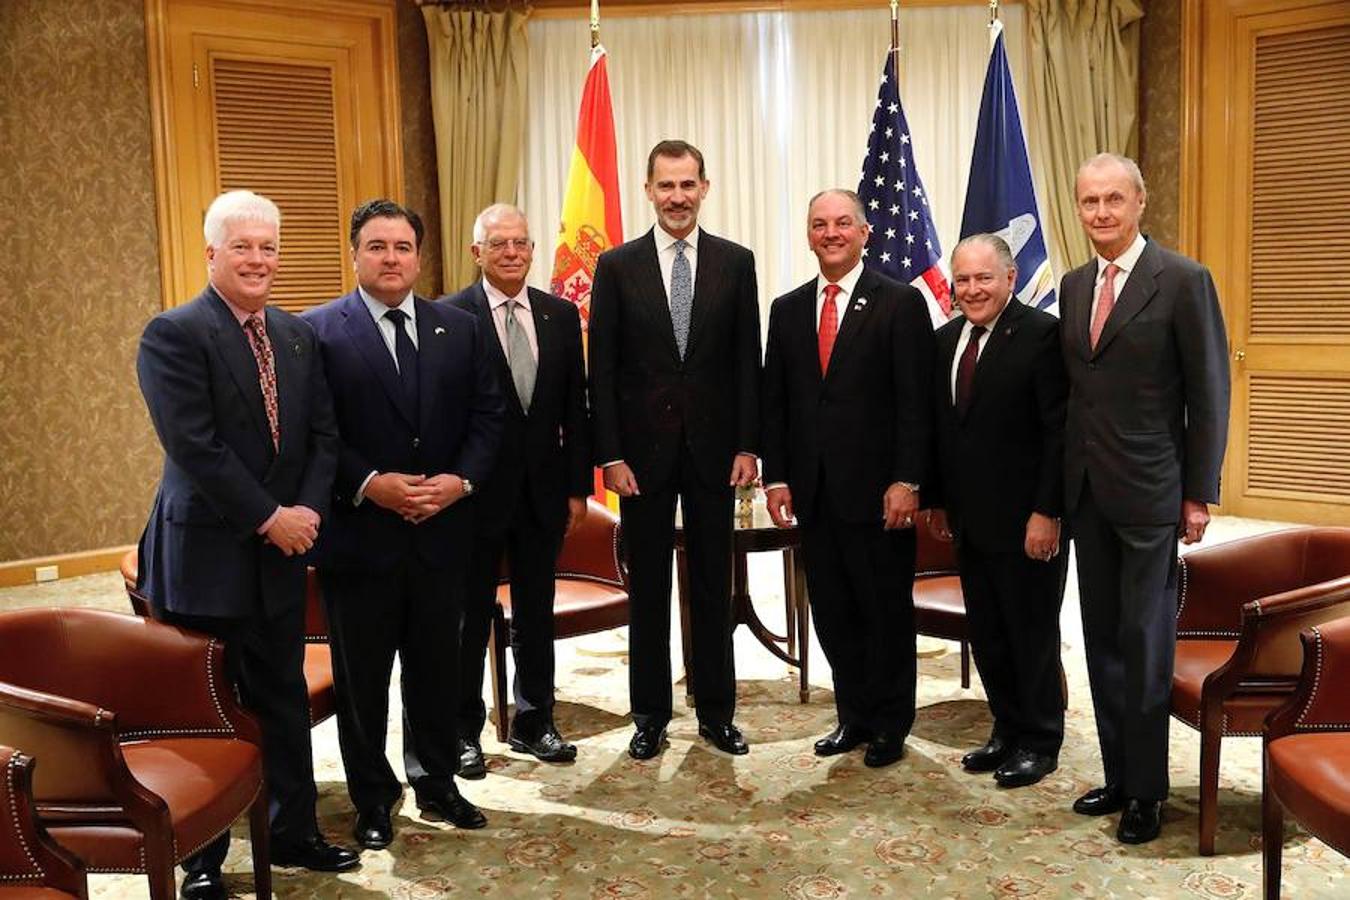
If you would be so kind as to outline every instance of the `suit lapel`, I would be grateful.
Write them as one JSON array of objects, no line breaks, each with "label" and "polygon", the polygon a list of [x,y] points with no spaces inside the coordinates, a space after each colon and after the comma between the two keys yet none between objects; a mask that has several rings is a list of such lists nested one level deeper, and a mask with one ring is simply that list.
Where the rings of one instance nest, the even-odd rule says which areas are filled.
[{"label": "suit lapel", "polygon": [[635,247],[636,261],[635,284],[638,288],[648,315],[651,316],[663,338],[672,357],[678,360],[679,355],[662,274],[658,259],[653,228],[642,238],[639,246]]},{"label": "suit lapel", "polygon": [[1009,300],[994,329],[990,333],[978,358],[971,390],[972,395],[966,409],[967,414],[977,404],[988,390],[988,383],[994,376],[991,372],[997,368],[997,359],[1011,341],[1018,329],[1025,307],[1014,295]]},{"label": "suit lapel", "polygon": [[[392,356],[375,322],[358,293],[351,293],[343,301],[344,328],[395,407],[409,424],[415,428],[419,427],[419,420],[415,410],[411,410]],[[419,345],[422,339],[422,316],[418,315]],[[419,372],[425,368],[419,352]]]},{"label": "suit lapel", "polygon": [[437,317],[430,302],[420,297],[414,297],[418,342],[418,389],[420,409],[416,412],[419,431],[428,431],[431,418],[439,408],[437,368],[442,357],[441,347],[448,335],[448,330]]},{"label": "suit lapel", "polygon": [[212,312],[215,337],[213,343],[240,391],[245,405],[261,436],[271,445],[271,434],[264,404],[257,361],[249,344],[249,339],[225,301],[209,287],[204,296],[206,305]]},{"label": "suit lapel", "polygon": [[1157,293],[1157,274],[1162,269],[1155,246],[1148,241],[1104,325],[1097,346],[1091,356],[1095,357],[1103,352],[1129,321],[1140,313]]},{"label": "suit lapel", "polygon": [[714,286],[720,283],[722,277],[723,257],[718,242],[705,231],[701,231],[697,251],[698,258],[695,278],[690,327],[686,350],[686,356],[691,354],[702,325],[709,315],[709,309],[716,299],[716,292]]},{"label": "suit lapel", "polygon": [[1073,287],[1073,307],[1075,318],[1069,325],[1077,348],[1083,359],[1091,358],[1090,330],[1096,273],[1096,257],[1074,272],[1078,278]]},{"label": "suit lapel", "polygon": [[952,369],[954,364],[956,347],[959,342],[962,329],[957,328],[940,334],[938,349],[939,366],[938,370],[940,395],[943,399],[943,409],[954,409],[952,394]]},{"label": "suit lapel", "polygon": [[552,314],[545,307],[545,303],[541,300],[542,292],[530,290],[531,313],[535,328],[537,351],[536,380],[531,400],[531,406],[539,391],[539,384],[547,377],[546,372],[550,371],[549,367],[556,364],[554,355],[555,345],[552,335],[556,322]]},{"label": "suit lapel", "polygon": [[831,353],[829,369],[826,375],[826,380],[838,367],[838,362],[870,320],[875,304],[873,297],[876,284],[869,271],[865,269],[855,284]]}]

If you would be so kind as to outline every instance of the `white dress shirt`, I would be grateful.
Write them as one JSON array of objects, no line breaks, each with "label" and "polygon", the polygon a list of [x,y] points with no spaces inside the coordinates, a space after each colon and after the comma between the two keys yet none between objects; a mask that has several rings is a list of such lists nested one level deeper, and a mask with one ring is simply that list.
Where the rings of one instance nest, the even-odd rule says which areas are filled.
[{"label": "white dress shirt", "polygon": [[516,302],[515,317],[516,322],[525,332],[532,355],[537,362],[539,354],[537,336],[527,287],[523,286],[516,295],[509,297],[485,279],[482,283],[487,297],[494,324],[504,355],[509,359],[509,348],[506,331],[508,310],[508,303],[513,300]]},{"label": "white dress shirt", "polygon": [[[670,299],[672,271],[676,253],[675,243],[680,239],[672,236],[658,224],[654,227],[654,235],[659,266],[668,304]],[[697,250],[701,229],[696,225],[692,232],[683,239],[687,244],[684,254],[690,266],[691,290],[696,283],[697,263]]]},{"label": "white dress shirt", "polygon": [[414,297],[411,291],[396,307],[390,307],[368,294],[364,288],[358,286],[359,295],[374,321],[394,362],[397,371],[398,365],[396,346],[395,324],[384,315],[388,310],[396,308],[405,313],[406,317],[404,328],[415,349],[418,345]]},{"label": "white dress shirt", "polygon": [[1091,312],[1089,322],[1095,318],[1098,301],[1105,278],[1105,270],[1108,264],[1114,263],[1119,269],[1114,278],[1114,298],[1118,301],[1128,278],[1137,265],[1139,258],[1148,243],[1142,234],[1136,234],[1133,243],[1114,260],[1107,260],[1099,255],[1096,257],[1097,265],[1097,274],[1094,284]]},{"label": "white dress shirt", "polygon": [[865,268],[861,260],[852,269],[836,282],[829,281],[823,274],[817,276],[816,283],[815,323],[818,332],[825,299],[825,288],[832,283],[836,285],[842,289],[835,298],[837,321],[837,329],[836,334],[841,330],[844,316],[851,302],[856,284]]},{"label": "white dress shirt", "polygon": [[[955,403],[957,373],[962,355],[969,343],[972,330],[975,326],[967,319],[964,324],[956,346],[949,380],[952,400]],[[1007,308],[1007,303],[1021,302],[1010,296],[1003,307],[991,322],[986,325],[986,332],[982,336],[976,352],[976,358],[977,364],[980,357],[984,353],[1001,317]]]}]

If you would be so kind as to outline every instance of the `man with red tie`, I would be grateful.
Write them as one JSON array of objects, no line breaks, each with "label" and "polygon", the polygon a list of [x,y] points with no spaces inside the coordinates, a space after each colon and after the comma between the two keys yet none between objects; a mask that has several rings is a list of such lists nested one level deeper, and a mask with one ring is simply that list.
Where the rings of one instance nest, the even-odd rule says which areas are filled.
[{"label": "man with red tie", "polygon": [[1139,228],[1147,193],[1137,165],[1126,157],[1103,153],[1084,162],[1076,176],[1077,215],[1094,247],[1096,257],[1064,276],[1061,288],[1061,345],[1070,384],[1065,444],[1065,508],[1076,549],[1086,656],[1106,783],[1082,795],[1072,808],[1082,815],[1101,815],[1123,810],[1116,836],[1124,843],[1144,843],[1159,835],[1161,804],[1168,792],[1168,730],[1175,641],[1176,540],[1201,541],[1209,519],[1208,504],[1219,500],[1219,478],[1226,445],[1230,387],[1225,327],[1209,270],[1142,237]]},{"label": "man with red tie", "polygon": [[862,267],[862,253],[870,230],[857,194],[837,188],[816,194],[808,208],[808,242],[819,262],[820,276],[776,300],[771,308],[763,389],[763,464],[769,514],[780,528],[799,520],[810,600],[820,642],[833,671],[839,727],[814,744],[817,755],[834,756],[868,742],[864,763],[875,768],[900,760],[915,713],[915,633],[912,591],[916,549],[914,527],[922,485],[929,476],[932,405],[930,401],[935,342],[925,303],[918,291]]}]

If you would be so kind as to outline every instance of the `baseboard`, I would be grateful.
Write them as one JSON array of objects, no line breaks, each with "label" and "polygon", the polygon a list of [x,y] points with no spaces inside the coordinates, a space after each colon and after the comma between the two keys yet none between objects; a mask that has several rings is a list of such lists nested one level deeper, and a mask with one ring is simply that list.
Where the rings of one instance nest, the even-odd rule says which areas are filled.
[{"label": "baseboard", "polygon": [[[57,578],[65,578],[119,570],[121,559],[135,545],[125,545],[66,554],[4,562],[0,562],[0,587],[10,587],[37,583],[39,569],[55,568]],[[54,580],[46,577],[44,581]]]}]

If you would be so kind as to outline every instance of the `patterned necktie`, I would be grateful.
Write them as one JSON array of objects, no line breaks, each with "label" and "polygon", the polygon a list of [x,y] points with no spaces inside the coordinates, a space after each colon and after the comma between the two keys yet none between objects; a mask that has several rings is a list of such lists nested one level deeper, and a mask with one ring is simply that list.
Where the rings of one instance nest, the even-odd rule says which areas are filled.
[{"label": "patterned necktie", "polygon": [[400,378],[411,409],[415,414],[419,407],[419,384],[417,358],[417,352],[404,324],[410,317],[400,309],[388,309],[383,316],[394,324],[395,338],[395,352]]},{"label": "patterned necktie", "polygon": [[693,292],[690,262],[684,253],[689,244],[682,239],[674,243],[676,254],[672,267],[669,300],[672,323],[679,353],[681,360],[685,357],[690,326]]},{"label": "patterned necktie", "polygon": [[277,389],[274,358],[270,344],[265,334],[262,318],[255,312],[245,319],[244,326],[259,372],[259,379],[270,432],[275,450],[279,450],[279,427]]},{"label": "patterned necktie", "polygon": [[1096,309],[1092,318],[1090,336],[1090,347],[1095,350],[1106,322],[1114,306],[1115,298],[1114,278],[1120,269],[1115,263],[1109,263],[1105,269],[1103,282],[1098,296]]},{"label": "patterned necktie", "polygon": [[508,365],[511,371],[513,382],[523,410],[528,414],[536,379],[537,362],[532,352],[525,328],[517,318],[517,311],[523,307],[514,299],[508,299],[506,306],[506,318],[505,327]]},{"label": "patterned necktie", "polygon": [[973,326],[966,346],[958,363],[955,388],[955,404],[959,415],[963,417],[969,407],[978,357],[980,341],[987,329],[983,326]]},{"label": "patterned necktie", "polygon": [[827,373],[832,351],[838,332],[838,320],[836,298],[843,290],[838,284],[827,284],[824,290],[824,296],[818,328],[818,351],[822,378]]}]

